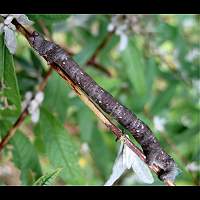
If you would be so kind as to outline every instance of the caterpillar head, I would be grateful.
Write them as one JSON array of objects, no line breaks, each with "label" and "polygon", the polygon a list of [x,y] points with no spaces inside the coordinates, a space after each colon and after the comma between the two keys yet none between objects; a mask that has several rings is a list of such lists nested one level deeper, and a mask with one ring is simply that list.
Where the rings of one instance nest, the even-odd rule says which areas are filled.
[{"label": "caterpillar head", "polygon": [[28,37],[29,42],[33,48],[37,51],[39,51],[40,48],[44,40],[43,36],[38,33],[39,32],[34,31],[29,38]]}]

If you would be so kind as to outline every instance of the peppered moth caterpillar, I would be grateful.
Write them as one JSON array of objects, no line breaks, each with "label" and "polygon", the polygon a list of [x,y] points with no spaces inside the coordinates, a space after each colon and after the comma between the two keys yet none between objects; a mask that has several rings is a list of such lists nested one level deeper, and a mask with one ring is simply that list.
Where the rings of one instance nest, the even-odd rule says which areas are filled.
[{"label": "peppered moth caterpillar", "polygon": [[38,32],[33,32],[31,36],[28,38],[29,42],[34,49],[42,56],[46,59],[49,64],[54,63],[66,74],[87,94],[89,98],[99,106],[103,111],[111,116],[123,126],[131,132],[133,136],[136,140],[141,146],[146,157],[147,163],[150,165],[155,165],[160,168],[159,175],[160,180],[174,180],[177,174],[178,170],[175,162],[161,147],[158,141],[150,129],[145,123],[138,119],[136,115],[123,105],[119,102],[110,94],[97,84],[87,73],[83,71],[75,61],[68,55],[66,51],[56,44],[52,42],[45,40]]}]

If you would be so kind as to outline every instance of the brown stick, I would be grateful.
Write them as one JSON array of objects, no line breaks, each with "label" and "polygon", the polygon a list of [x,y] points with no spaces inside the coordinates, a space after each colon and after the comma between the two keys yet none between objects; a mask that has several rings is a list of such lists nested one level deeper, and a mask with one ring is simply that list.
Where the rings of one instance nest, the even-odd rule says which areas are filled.
[{"label": "brown stick", "polygon": [[15,133],[19,126],[21,125],[25,118],[28,114],[28,113],[27,109],[24,109],[24,110],[20,115],[14,124],[9,130],[3,138],[0,143],[0,152],[9,141],[11,138]]},{"label": "brown stick", "polygon": [[[123,139],[123,142],[135,153],[140,157],[140,159],[146,162],[146,158],[145,156],[140,149],[133,144],[125,135],[123,135],[122,131],[117,127],[104,115],[103,111],[98,108],[96,104],[90,100],[87,96],[79,87],[79,86],[74,83],[60,68],[55,65],[51,65],[55,70],[63,79],[67,81],[67,82],[79,97],[95,114],[109,129],[117,138],[118,139]],[[153,165],[148,167],[156,173],[160,172],[159,171],[159,169],[157,166]],[[165,181],[165,184],[169,186],[175,186],[175,184],[173,182],[169,181]]]},{"label": "brown stick", "polygon": [[[27,103],[27,105],[22,112],[16,121],[13,125],[8,131],[1,141],[0,144],[0,153],[4,147],[14,135],[16,131],[24,121],[26,117],[27,116],[29,115],[28,110],[29,103],[28,105]],[[47,85],[47,81],[52,71],[52,68],[50,68],[46,74],[43,80],[38,86],[38,91],[43,91],[46,85]],[[31,99],[32,100],[34,97]]]},{"label": "brown stick", "polygon": [[[145,160],[145,156],[141,151],[141,150],[136,147],[127,137],[123,135],[122,131],[118,128],[104,115],[103,111],[102,111],[98,108],[97,107],[77,85],[71,80],[70,79],[60,68],[55,65],[51,65],[59,75],[69,83],[72,88],[86,105],[90,108],[105,125],[120,139],[123,137],[123,140],[126,145],[133,150],[144,162]],[[22,29],[18,27],[20,29],[19,31],[27,38],[28,36],[26,35],[31,33],[29,31],[23,31],[27,29],[23,28]],[[159,170],[156,165],[155,167],[154,165],[152,166],[148,166],[156,173],[158,173]],[[174,186],[174,182],[173,184],[171,181],[165,181],[166,185]],[[19,123],[18,121],[14,124],[18,123],[17,124]]]},{"label": "brown stick", "polygon": [[[26,117],[27,116],[29,115],[28,110],[28,105],[27,105],[11,128],[8,131],[1,141],[0,144],[0,152],[13,136],[17,130],[23,122]],[[110,76],[110,73],[104,68],[99,64],[94,61],[96,57],[100,50],[101,49],[105,46],[108,39],[109,38],[110,38],[110,35],[108,35],[108,37],[106,37],[94,53],[91,58],[92,59],[89,59],[87,63],[95,66],[99,69],[104,72],[108,75]],[[23,34],[26,38],[30,37],[30,31],[26,29],[22,26],[15,20],[13,20],[13,24],[17,27],[18,31]],[[43,80],[38,86],[38,91],[43,91],[47,84],[48,79],[52,72],[52,68],[50,68]],[[53,40],[49,33],[48,29],[45,26],[43,22],[44,21],[39,21],[41,27],[46,35],[49,36],[51,41]],[[70,55],[74,55],[73,53],[67,50],[66,50]]]},{"label": "brown stick", "polygon": [[[121,130],[119,129],[107,119],[103,113],[103,111],[99,110],[97,107],[87,96],[79,87],[79,86],[74,83],[62,69],[58,66],[52,64],[51,66],[56,70],[59,75],[69,83],[72,88],[86,105],[90,108],[107,127],[118,137],[116,138],[121,138],[123,135]],[[145,160],[145,155],[142,155],[142,153],[139,153],[139,149],[138,151],[134,150],[138,148],[129,140],[125,136],[124,141],[124,143],[128,145],[142,160]],[[149,166],[157,175],[160,169],[156,166],[152,165],[154,166]],[[175,184],[170,181],[166,181],[164,182],[168,185],[173,185]]]}]

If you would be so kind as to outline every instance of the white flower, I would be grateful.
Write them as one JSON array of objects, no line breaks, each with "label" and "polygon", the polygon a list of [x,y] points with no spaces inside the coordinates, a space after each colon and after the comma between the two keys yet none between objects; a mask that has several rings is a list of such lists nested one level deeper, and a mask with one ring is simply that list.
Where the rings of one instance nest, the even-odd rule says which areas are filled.
[{"label": "white flower", "polygon": [[0,33],[4,32],[4,38],[6,46],[11,54],[14,54],[16,51],[16,39],[15,34],[16,28],[14,24],[12,24],[12,20],[15,19],[21,24],[24,25],[31,25],[33,22],[29,20],[27,16],[23,14],[0,14],[2,17],[6,17],[3,23],[0,23]]},{"label": "white flower", "polygon": [[120,35],[120,42],[117,49],[120,53],[121,52],[126,49],[126,48],[128,44],[128,36],[126,34],[122,33]]},{"label": "white flower", "polygon": [[187,29],[193,27],[195,23],[195,20],[192,18],[188,18],[184,20],[182,24],[185,29]]},{"label": "white flower", "polygon": [[81,152],[84,154],[88,154],[88,153],[90,150],[88,143],[83,143],[81,146]]},{"label": "white flower", "polygon": [[71,15],[67,20],[63,20],[54,24],[53,25],[53,30],[57,32],[67,32],[72,30],[77,27],[86,27],[87,23],[91,17],[91,15],[87,14],[74,14],[76,15]]},{"label": "white flower", "polygon": [[110,33],[111,32],[115,30],[115,34],[119,36],[120,36],[120,40],[117,50],[121,52],[122,51],[127,47],[128,41],[128,35],[127,33],[129,28],[129,24],[127,20],[128,19],[123,19],[123,15],[114,15],[111,19],[111,21],[108,26],[107,29]]},{"label": "white flower", "polygon": [[[113,185],[114,182],[127,170],[132,168],[132,169],[135,173],[138,179],[143,182],[146,183],[150,184],[154,182],[153,176],[152,176],[151,172],[146,164],[125,144],[121,141],[121,144],[117,157],[113,166],[112,173],[111,175],[105,184],[105,186],[108,186]],[[127,135],[126,135],[127,137],[129,136]]]},{"label": "white flower", "polygon": [[191,162],[193,163],[189,163],[186,167],[189,171],[193,172],[197,172],[200,171],[200,165],[199,165],[195,162]]},{"label": "white flower", "polygon": [[164,132],[165,130],[166,119],[162,118],[158,116],[155,116],[153,119],[154,126],[157,131]]},{"label": "white flower", "polygon": [[32,92],[29,91],[25,93],[25,98],[23,102],[22,101],[22,106],[21,104],[23,111],[25,108],[29,103],[33,95]]},{"label": "white flower", "polygon": [[16,51],[16,40],[15,33],[12,29],[7,26],[4,26],[4,30],[5,36],[4,35],[5,39],[5,44],[9,50],[11,54],[14,54]]},{"label": "white flower", "polygon": [[110,23],[109,24],[107,28],[108,31],[111,32],[113,31],[115,27],[114,24]]},{"label": "white flower", "polygon": [[30,115],[31,115],[31,119],[33,123],[37,123],[39,120],[40,112],[39,107],[42,103],[44,98],[44,93],[40,91],[38,92],[37,92],[33,100],[32,98],[32,94],[31,92],[27,92],[25,95],[25,99],[22,103],[22,107],[24,110],[27,105],[28,105],[28,108],[27,108]]},{"label": "white flower", "polygon": [[190,50],[186,56],[186,60],[190,62],[191,62],[197,58],[200,58],[200,49],[199,48],[195,48],[191,50],[191,52]]}]

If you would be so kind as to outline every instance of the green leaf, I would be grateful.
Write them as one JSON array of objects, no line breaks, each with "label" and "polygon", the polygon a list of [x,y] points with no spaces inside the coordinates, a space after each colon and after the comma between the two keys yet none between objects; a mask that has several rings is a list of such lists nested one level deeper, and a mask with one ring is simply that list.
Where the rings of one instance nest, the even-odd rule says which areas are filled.
[{"label": "green leaf", "polygon": [[163,110],[164,108],[168,107],[169,104],[176,90],[176,85],[174,84],[170,84],[167,89],[163,91],[156,97],[151,106],[151,114],[155,115],[156,114]]},{"label": "green leaf", "polygon": [[40,72],[41,75],[45,75],[43,74],[45,73],[43,65],[41,61],[38,56],[36,56],[35,52],[32,50],[30,51],[32,63],[34,68],[39,72]]},{"label": "green leaf", "polygon": [[66,14],[28,14],[29,19],[33,21],[34,23],[35,21],[34,26],[38,31],[43,32],[43,29],[41,29],[41,24],[37,22],[41,21],[44,22],[45,27],[47,27],[50,32],[52,28],[52,26],[54,23],[62,21],[67,19],[70,15]]},{"label": "green leaf", "polygon": [[67,19],[70,15],[68,14],[29,14],[27,15],[31,20],[35,21],[36,20],[41,20],[39,19],[46,21],[44,22],[52,23],[63,20]]},{"label": "green leaf", "polygon": [[60,77],[57,73],[53,72],[50,78],[49,78],[47,86],[45,90],[45,99],[43,103],[51,112],[56,114],[63,123],[66,117],[66,111],[68,107],[69,102],[69,98],[68,94],[69,88],[65,81],[62,79]]},{"label": "green leaf", "polygon": [[1,34],[0,39],[0,75],[1,81],[3,84],[3,92],[2,90],[3,96],[7,97],[7,101],[9,105],[11,108],[1,111],[2,116],[4,116],[9,113],[12,113],[12,115],[18,115],[21,109],[21,102],[17,79],[15,70],[15,66],[13,61],[13,57],[9,52],[5,45],[4,44],[3,37]]},{"label": "green leaf", "polygon": [[91,149],[91,153],[94,160],[97,168],[98,168],[99,172],[104,179],[108,178],[111,172],[113,162],[113,158],[111,152],[108,147],[104,140],[104,139],[102,136],[102,134],[106,134],[101,132],[100,132],[97,128],[95,132],[93,132],[91,140],[89,144],[89,145]]},{"label": "green leaf", "polygon": [[144,96],[146,92],[145,76],[144,69],[144,62],[142,54],[142,51],[137,47],[136,40],[131,38],[129,40],[128,47],[123,51],[122,55],[122,59],[125,65],[124,67],[125,72],[127,75],[134,88],[136,93],[141,96]]},{"label": "green leaf", "polygon": [[98,36],[94,37],[91,33],[87,32],[86,36],[84,38],[86,44],[84,48],[82,49],[80,53],[79,53],[73,57],[76,62],[80,64],[78,65],[83,65],[91,58],[95,51],[99,46],[105,38],[108,33],[104,22],[103,21],[100,25],[100,29],[101,31]]},{"label": "green leaf", "polygon": [[[16,166],[21,170],[21,180],[23,185],[32,184],[33,180],[39,178],[42,174],[42,173],[38,157],[37,153],[34,146],[33,145],[30,141],[25,135],[18,131],[17,131],[15,135],[11,140],[11,144],[13,144],[13,151],[12,149],[13,157],[13,161]],[[31,174],[35,173],[35,177],[31,177],[34,176]]]},{"label": "green leaf", "polygon": [[78,113],[79,115],[78,114],[79,119],[78,119],[79,121],[80,135],[83,142],[89,142],[91,139],[93,133],[94,127],[94,117],[93,119],[94,114],[84,105],[83,104],[83,109],[82,107]]},{"label": "green leaf", "polygon": [[46,109],[42,108],[41,111],[41,116],[39,124],[40,129],[40,133],[44,134],[43,135],[46,152],[51,164],[56,168],[63,168],[63,171],[61,173],[61,177],[69,184],[82,184],[86,181],[83,178],[82,172],[79,165],[78,160],[79,162],[78,148],[75,144],[70,136],[69,136],[64,128],[60,122],[49,112]]},{"label": "green leaf", "polygon": [[99,62],[106,66],[110,66],[111,65],[112,67],[113,63],[112,64],[113,60],[110,59],[111,55],[111,50],[115,48],[113,47],[116,47],[119,42],[119,37],[114,34],[115,35],[112,35],[111,39],[107,42],[106,46],[100,51],[98,55],[99,59]]},{"label": "green leaf", "polygon": [[63,168],[59,168],[54,171],[46,174],[42,176],[35,182],[34,183],[33,185],[36,186],[43,186],[52,185],[55,180],[60,173],[62,169]]},{"label": "green leaf", "polygon": [[4,41],[3,34],[0,34],[0,81],[4,80],[3,79],[4,64]]},{"label": "green leaf", "polygon": [[145,69],[147,75],[146,79],[147,89],[148,89],[146,95],[147,93],[148,99],[150,95],[151,97],[153,94],[152,89],[153,91],[153,85],[155,78],[156,80],[157,72],[157,68],[156,64],[157,65],[154,59],[151,58],[147,60],[146,65],[147,67]]}]

